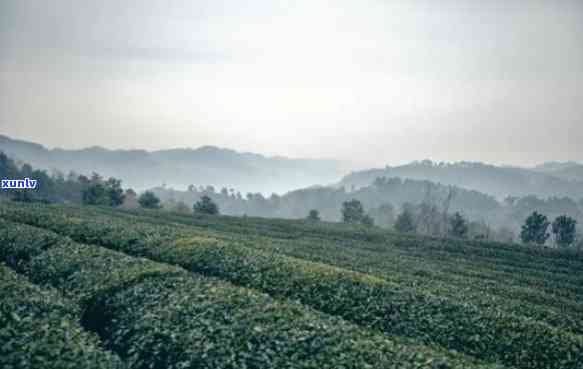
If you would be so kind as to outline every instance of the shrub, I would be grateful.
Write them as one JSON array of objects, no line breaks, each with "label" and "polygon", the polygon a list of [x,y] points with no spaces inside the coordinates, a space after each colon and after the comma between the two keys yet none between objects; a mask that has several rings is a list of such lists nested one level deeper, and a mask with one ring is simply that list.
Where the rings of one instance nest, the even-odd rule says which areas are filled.
[{"label": "shrub", "polygon": [[120,369],[124,367],[117,357],[101,348],[97,337],[84,331],[77,321],[79,312],[74,304],[61,298],[57,293],[51,290],[43,290],[30,284],[25,278],[18,276],[0,263],[0,368],[34,368],[77,369],[81,368],[96,369]]},{"label": "shrub", "polygon": [[124,358],[132,368],[197,368],[202,366],[212,368],[259,367],[264,368],[357,368],[364,367],[387,368],[438,368],[475,367],[468,361],[450,354],[443,354],[423,346],[399,344],[339,319],[316,312],[296,303],[279,302],[266,295],[217,280],[194,275],[150,261],[131,257],[94,246],[67,244],[49,250],[32,259],[28,270],[33,280],[47,285],[53,285],[82,304],[84,311],[83,320],[88,327],[97,328],[108,346]]},{"label": "shrub", "polygon": [[[14,212],[11,216],[18,214],[24,219],[69,235],[78,234],[90,229],[93,241],[104,246],[182,266],[195,272],[227,279],[237,284],[262,290],[274,296],[297,300],[326,313],[337,315],[366,327],[370,327],[390,335],[407,336],[419,342],[436,344],[486,360],[524,368],[578,368],[583,359],[583,342],[580,336],[570,334],[537,322],[506,314],[482,312],[478,307],[462,302],[456,302],[396,285],[381,279],[328,266],[243,247],[235,240],[202,236],[178,239],[175,243],[169,242],[172,231],[170,227],[139,226],[135,219],[130,220],[119,217],[113,222],[102,223],[88,220],[75,224],[76,219],[37,217],[27,212]],[[434,247],[460,252],[460,246],[449,240],[450,244],[441,243]],[[502,251],[486,248],[479,250],[486,254]],[[404,240],[410,244],[413,248],[418,239]],[[180,238],[181,232],[175,229],[175,238]]]},{"label": "shrub", "polygon": [[5,262],[9,266],[18,270],[22,270],[22,265],[29,261],[33,257],[60,243],[67,242],[64,238],[46,230],[39,230],[34,232],[30,232],[30,227],[20,224],[0,219],[0,246],[0,262]]},{"label": "shrub", "polygon": [[75,301],[83,307],[93,303],[116,291],[132,284],[139,283],[145,279],[159,277],[183,272],[178,268],[150,261],[146,259],[131,257],[107,249],[72,243],[53,248],[31,260],[26,269],[31,281],[37,284],[49,286],[57,286],[62,289],[65,296]]}]

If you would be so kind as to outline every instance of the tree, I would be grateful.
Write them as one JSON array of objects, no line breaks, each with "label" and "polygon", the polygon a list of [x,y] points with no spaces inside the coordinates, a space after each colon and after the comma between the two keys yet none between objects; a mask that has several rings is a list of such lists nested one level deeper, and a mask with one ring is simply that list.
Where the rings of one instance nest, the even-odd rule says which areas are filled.
[{"label": "tree", "polygon": [[552,232],[554,236],[556,244],[561,247],[566,247],[571,245],[574,243],[576,234],[576,220],[566,215],[563,215],[558,217],[553,221],[552,226]]},{"label": "tree", "polygon": [[146,191],[138,198],[138,202],[142,208],[151,209],[156,209],[160,208],[160,200],[154,193],[150,191]]},{"label": "tree", "polygon": [[425,201],[417,207],[417,215],[418,231],[421,233],[435,236],[442,235],[441,231],[444,227],[442,213],[440,212],[438,206],[434,203]]},{"label": "tree", "polygon": [[110,205],[110,199],[106,187],[102,183],[96,182],[98,183],[93,183],[88,186],[82,193],[82,200],[83,204],[90,205]]},{"label": "tree", "polygon": [[139,207],[138,198],[137,193],[132,189],[130,188],[125,191],[124,196],[123,202],[121,206],[125,209],[135,209]]},{"label": "tree", "polygon": [[209,196],[205,195],[201,197],[200,201],[196,202],[193,206],[194,213],[197,214],[202,214],[215,215],[219,214],[219,209],[217,205]]},{"label": "tree", "polygon": [[86,183],[86,177],[79,177],[79,181],[84,188],[82,191],[82,203],[89,205],[116,206],[122,205],[125,197],[124,192],[121,186],[121,180],[111,177],[107,181],[103,181],[102,177],[98,174],[94,172],[90,180]]},{"label": "tree", "polygon": [[93,183],[102,183],[103,181],[103,179],[101,175],[100,175],[96,172],[92,172],[91,179],[89,180]]},{"label": "tree", "polygon": [[342,218],[344,223],[354,224],[361,223],[365,215],[363,206],[361,202],[355,199],[349,201],[343,202],[342,207]]},{"label": "tree", "polygon": [[449,235],[454,237],[461,238],[465,238],[468,233],[468,226],[467,222],[463,216],[458,212],[457,212],[450,218],[449,223],[450,227],[449,230]]},{"label": "tree", "polygon": [[523,243],[535,243],[541,245],[543,245],[551,235],[547,231],[550,224],[546,216],[535,211],[526,219],[525,223],[522,227],[522,230],[520,236]]},{"label": "tree", "polygon": [[373,226],[374,224],[374,220],[370,215],[366,214],[366,216],[365,214],[361,220],[361,223],[366,226]]},{"label": "tree", "polygon": [[319,211],[315,209],[311,209],[313,210],[310,210],[308,216],[307,215],[307,220],[314,222],[317,222],[321,220],[320,217]]},{"label": "tree", "polygon": [[394,209],[392,205],[388,203],[385,203],[376,208],[370,209],[368,213],[374,220],[377,225],[381,227],[389,228],[393,226],[395,221]]},{"label": "tree", "polygon": [[[443,229],[443,235],[447,235],[451,231],[447,229],[449,216],[448,215],[452,200],[453,200],[457,193],[457,190],[452,186],[448,186],[448,194],[443,201],[442,209],[443,209],[442,213]],[[461,215],[462,214],[456,213],[453,218],[464,220],[465,225],[465,221]],[[454,237],[459,237],[463,238],[467,232],[467,225],[466,229],[461,236],[456,236],[454,233]],[[462,231],[464,229],[458,229],[458,231]],[[459,215],[459,218],[456,217]]]},{"label": "tree", "polygon": [[0,151],[0,177],[3,179],[10,179],[18,177],[19,171],[13,160],[8,157],[4,152]]},{"label": "tree", "polygon": [[416,231],[416,227],[414,219],[412,212],[408,208],[404,208],[402,212],[398,216],[395,223],[395,230],[399,232],[406,233],[412,233]]},{"label": "tree", "polygon": [[121,205],[124,201],[125,196],[123,188],[121,186],[121,180],[111,177],[105,182],[105,186],[107,194],[109,198],[109,205],[116,207]]},{"label": "tree", "polygon": [[577,234],[575,238],[574,247],[577,252],[580,253],[583,251],[583,235],[581,234]]},{"label": "tree", "polygon": [[12,200],[18,202],[25,202],[29,203],[31,202],[35,202],[35,196],[30,192],[32,191],[24,190],[15,190],[13,194]]}]

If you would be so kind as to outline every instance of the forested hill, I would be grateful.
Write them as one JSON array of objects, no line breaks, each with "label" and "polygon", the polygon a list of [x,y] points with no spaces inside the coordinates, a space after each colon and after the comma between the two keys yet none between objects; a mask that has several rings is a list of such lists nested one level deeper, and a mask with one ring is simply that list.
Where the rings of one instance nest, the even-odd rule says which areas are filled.
[{"label": "forested hill", "polygon": [[96,171],[105,177],[121,178],[126,186],[141,190],[165,184],[178,188],[185,188],[191,184],[198,184],[234,187],[243,191],[250,191],[266,193],[280,193],[317,184],[327,184],[337,182],[349,169],[348,165],[339,161],[307,159],[293,159],[282,157],[268,157],[258,154],[246,153],[210,146],[201,147],[196,149],[176,149],[156,151],[134,150],[111,150],[99,147],[94,147],[78,150],[49,149],[39,144],[13,139],[0,135],[0,149],[13,159],[30,164],[34,167],[49,170],[56,169],[66,174],[71,170],[87,176]]},{"label": "forested hill", "polygon": [[[376,225],[389,228],[393,226],[396,217],[403,206],[411,206],[418,217],[433,221],[441,222],[446,205],[449,213],[460,212],[471,221],[471,231],[475,236],[493,231],[503,231],[506,240],[511,232],[516,236],[527,216],[536,211],[546,214],[551,217],[567,214],[583,224],[583,201],[576,201],[567,197],[551,197],[547,199],[531,196],[508,198],[502,202],[492,196],[477,191],[438,184],[428,181],[382,177],[375,180],[371,185],[349,190],[344,187],[313,187],[289,192],[282,196],[274,195],[267,197],[257,193],[242,194],[231,189],[224,188],[220,190],[210,186],[190,186],[186,192],[168,188],[159,187],[152,189],[169,210],[185,210],[189,212],[193,204],[203,196],[208,196],[217,203],[222,214],[285,218],[305,218],[311,209],[316,209],[324,221],[341,221],[342,202],[357,199],[362,203],[366,212],[373,218]],[[451,192],[452,197],[448,204],[447,199]]]},{"label": "forested hill", "polygon": [[[257,193],[242,194],[226,188],[219,190],[209,186],[190,186],[187,191],[180,191],[169,188],[157,187],[152,190],[164,201],[181,202],[192,204],[204,195],[209,196],[218,203],[223,213],[231,215],[241,215],[245,214],[254,216],[288,218],[303,218],[312,209],[317,209],[325,220],[334,221],[340,220],[340,210],[343,202],[352,199],[360,200],[367,210],[378,208],[390,204],[397,212],[404,203],[418,204],[424,201],[430,201],[441,204],[448,193],[450,187],[426,181],[379,178],[371,185],[351,191],[344,188],[328,187],[311,187],[288,192],[282,196],[274,195],[267,197]],[[501,205],[494,197],[476,191],[454,188],[455,194],[451,210],[462,211],[473,217],[480,218],[499,209]]]},{"label": "forested hill", "polygon": [[557,166],[542,165],[533,169],[510,167],[505,167],[469,162],[447,163],[438,163],[427,160],[405,165],[353,172],[342,179],[340,185],[351,187],[369,186],[378,177],[398,177],[432,181],[479,191],[503,199],[507,196],[524,196],[533,195],[541,197],[566,196],[576,199],[583,198],[583,175],[579,176],[582,165],[575,163],[564,163],[557,168]]}]

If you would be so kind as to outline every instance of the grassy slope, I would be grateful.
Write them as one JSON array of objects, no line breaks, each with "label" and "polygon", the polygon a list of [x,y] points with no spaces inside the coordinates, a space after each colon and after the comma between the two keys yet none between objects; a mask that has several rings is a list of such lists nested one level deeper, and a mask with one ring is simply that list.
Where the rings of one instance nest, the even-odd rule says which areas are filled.
[{"label": "grassy slope", "polygon": [[102,369],[121,369],[126,368],[118,357],[104,350],[96,336],[84,330],[79,323],[80,308],[51,289],[42,289],[32,284],[25,278],[15,273],[4,264],[0,263],[0,368],[36,368],[75,369],[79,368]]},{"label": "grassy slope", "polygon": [[[583,267],[583,258],[571,253],[494,243],[447,240],[409,236],[378,230],[369,230],[325,223],[318,225],[297,221],[227,217],[195,217],[155,212],[140,211],[124,217],[155,225],[176,223],[187,225],[190,230],[204,230],[205,234],[228,241],[242,243],[246,246],[328,264],[376,276],[401,285],[461,301],[470,301],[477,306],[542,321],[572,332],[583,333]],[[110,216],[111,209],[94,209],[90,212],[95,216]],[[77,210],[70,207],[71,214],[75,214]]]},{"label": "grassy slope", "polygon": [[[458,242],[416,238],[372,230],[350,229],[326,224],[317,226],[296,222],[274,220],[240,219],[226,217],[194,219],[190,217],[172,216],[149,213],[144,217],[122,216],[117,212],[101,209],[54,208],[55,214],[67,213],[73,219],[85,218],[103,222],[112,217],[148,224],[153,230],[160,223],[172,224],[176,222],[195,225],[200,229],[206,229],[202,233],[194,228],[171,226],[174,237],[178,235],[196,234],[267,250],[275,250],[309,259],[322,261],[355,269],[361,268],[370,273],[388,278],[396,272],[401,274],[399,282],[410,285],[424,291],[436,292],[447,291],[450,297],[463,296],[466,301],[471,296],[466,293],[460,296],[457,286],[474,286],[490,277],[499,286],[493,291],[476,294],[484,302],[490,297],[495,298],[496,304],[487,309],[493,309],[499,304],[506,309],[512,310],[511,302],[517,299],[512,288],[524,287],[543,300],[534,302],[535,310],[524,309],[516,312],[526,316],[534,312],[540,314],[534,318],[548,319],[550,323],[555,318],[553,306],[546,304],[545,292],[537,291],[537,286],[546,285],[562,294],[566,300],[572,303],[570,314],[576,314],[579,305],[575,302],[580,292],[576,286],[577,279],[571,280],[571,272],[576,272],[582,262],[564,254],[522,248],[514,246]],[[407,264],[407,258],[419,259],[419,263],[426,264],[425,269],[431,271],[433,266],[441,267],[448,280],[436,283],[433,275],[423,273],[424,269],[407,272],[412,264]],[[461,266],[478,275],[470,279],[453,279]],[[508,267],[507,280],[493,279],[497,266]],[[557,326],[565,324],[572,315],[567,315],[566,320],[557,320]],[[436,284],[440,286],[434,290],[428,287]],[[391,266],[395,269],[387,271],[382,268]],[[567,286],[573,281],[574,289]],[[404,267],[396,268],[403,262]]]},{"label": "grassy slope", "polygon": [[100,247],[78,244],[49,231],[34,227],[0,220],[0,259],[29,276],[32,281],[42,286],[55,287],[83,309],[84,324],[97,330],[110,348],[123,357],[131,368],[186,368],[195,367],[224,368],[245,367],[278,368],[359,368],[363,367],[394,368],[495,368],[476,364],[471,359],[418,345],[398,343],[332,316],[325,315],[296,303],[278,301],[256,291],[240,288],[221,281],[187,273],[181,269],[139,258],[132,257]]},{"label": "grassy slope", "polygon": [[[466,242],[400,235],[386,231],[355,229],[351,232],[338,225],[325,224],[321,227],[305,223],[255,218],[207,217],[198,218],[176,215],[164,215],[148,212],[138,212],[143,217],[155,217],[154,222],[173,221],[212,231],[215,237],[223,237],[227,239],[239,239],[241,231],[247,229],[246,246],[267,250],[275,250],[279,253],[325,263],[377,276],[393,282],[421,289],[456,299],[469,299],[475,304],[538,319],[546,319],[578,332],[583,332],[583,305],[577,302],[583,300],[583,257],[554,250],[535,250],[517,245],[509,245],[481,242]],[[286,222],[291,231],[284,233]]]}]

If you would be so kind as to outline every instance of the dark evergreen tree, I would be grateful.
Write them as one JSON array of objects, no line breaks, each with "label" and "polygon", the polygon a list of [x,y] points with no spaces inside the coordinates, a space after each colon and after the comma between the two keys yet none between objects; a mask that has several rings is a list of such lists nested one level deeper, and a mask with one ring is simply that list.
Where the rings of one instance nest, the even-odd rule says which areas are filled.
[{"label": "dark evergreen tree", "polygon": [[522,230],[520,235],[521,239],[524,243],[533,243],[543,245],[551,235],[547,231],[550,224],[546,216],[535,211],[526,219],[525,223],[522,227]]},{"label": "dark evergreen tree", "polygon": [[311,209],[307,217],[307,220],[315,222],[320,221],[320,215],[318,210],[314,209]]},{"label": "dark evergreen tree", "polygon": [[121,186],[121,180],[111,177],[105,183],[106,191],[109,198],[109,205],[113,206],[117,206],[121,205],[124,201],[125,196],[123,188]]},{"label": "dark evergreen tree", "polygon": [[553,221],[552,226],[552,232],[554,236],[556,244],[561,247],[566,247],[571,245],[575,242],[576,232],[576,220],[566,215],[563,215],[558,217]]},{"label": "dark evergreen tree", "polygon": [[466,220],[458,211],[450,218],[449,231],[449,235],[453,237],[461,238],[465,238],[468,233],[468,225]]},{"label": "dark evergreen tree", "polygon": [[348,223],[353,224],[361,223],[365,215],[363,206],[361,202],[355,199],[349,201],[343,202],[342,207],[342,219],[344,223]]},{"label": "dark evergreen tree", "polygon": [[195,214],[200,214],[215,215],[219,214],[219,209],[217,204],[208,196],[204,194],[200,200],[193,205],[193,209]]}]

